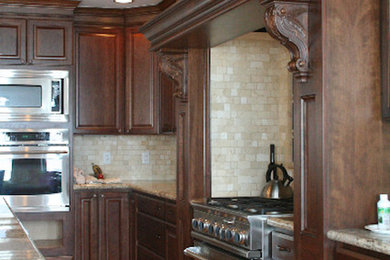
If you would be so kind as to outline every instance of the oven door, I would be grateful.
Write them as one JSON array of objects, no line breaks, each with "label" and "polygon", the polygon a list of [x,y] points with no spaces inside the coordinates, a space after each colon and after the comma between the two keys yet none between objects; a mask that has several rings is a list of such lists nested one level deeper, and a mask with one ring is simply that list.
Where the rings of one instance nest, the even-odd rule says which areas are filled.
[{"label": "oven door", "polygon": [[248,258],[244,258],[225,251],[209,245],[207,243],[195,241],[194,243],[195,247],[190,247],[185,249],[184,252],[185,255],[197,260],[218,260],[222,259],[227,260],[248,260]]},{"label": "oven door", "polygon": [[0,195],[6,196],[5,197],[14,211],[19,212],[65,211],[69,211],[69,186],[68,182],[69,174],[69,146],[48,146],[44,147],[34,146],[30,147],[0,147]]}]

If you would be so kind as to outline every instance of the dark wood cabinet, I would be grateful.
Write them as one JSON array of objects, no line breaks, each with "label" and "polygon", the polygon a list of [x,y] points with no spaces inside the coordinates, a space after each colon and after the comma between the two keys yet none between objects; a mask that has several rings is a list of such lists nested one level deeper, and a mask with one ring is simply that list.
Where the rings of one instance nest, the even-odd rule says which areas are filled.
[{"label": "dark wood cabinet", "polygon": [[294,258],[294,243],[293,236],[277,232],[272,232],[271,237],[271,245],[272,259],[279,260],[293,260]]},{"label": "dark wood cabinet", "polygon": [[123,132],[123,89],[123,29],[118,29],[76,28],[76,114],[75,133],[110,134],[117,134]]},{"label": "dark wood cabinet", "polygon": [[136,193],[135,196],[136,206],[135,243],[134,247],[137,248],[135,259],[139,260],[146,259],[164,259],[173,260],[178,259],[178,243],[176,233],[176,206],[174,202],[158,198],[143,195]]},{"label": "dark wood cabinet", "polygon": [[27,44],[28,64],[57,65],[72,65],[72,39],[73,23],[69,21],[34,20],[28,20],[27,32],[28,38]]},{"label": "dark wood cabinet", "polygon": [[0,18],[0,64],[4,65],[5,64],[9,65],[20,64],[26,64],[26,20],[20,19],[14,19]]},{"label": "dark wood cabinet", "polygon": [[336,251],[334,257],[335,260],[389,260],[390,256],[389,255],[385,255],[380,253],[356,247],[341,243],[337,243]]},{"label": "dark wood cabinet", "polygon": [[72,65],[72,21],[22,19],[0,18],[0,64],[7,65]]},{"label": "dark wood cabinet", "polygon": [[175,99],[174,101],[175,82],[166,74],[159,71],[158,85],[160,93],[160,116],[159,120],[160,130],[159,128],[160,133],[174,133],[176,129],[175,122]]},{"label": "dark wood cabinet", "polygon": [[125,128],[126,133],[139,134],[156,134],[158,130],[157,127],[157,89],[155,81],[155,76],[157,68],[156,55],[152,52],[149,51],[150,45],[149,41],[145,38],[143,34],[139,33],[134,29],[128,28],[126,31],[126,112],[125,119],[126,123]]},{"label": "dark wood cabinet", "polygon": [[121,259],[125,260],[130,258],[130,252],[129,248],[130,244],[129,240],[130,230],[129,231],[130,223],[129,194],[126,192],[112,192],[90,191],[75,191],[75,259]]}]

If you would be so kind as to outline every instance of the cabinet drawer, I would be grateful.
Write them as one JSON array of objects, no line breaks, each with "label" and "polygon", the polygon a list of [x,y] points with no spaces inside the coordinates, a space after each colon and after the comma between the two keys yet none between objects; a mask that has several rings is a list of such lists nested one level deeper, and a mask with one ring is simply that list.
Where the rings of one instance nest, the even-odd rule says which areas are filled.
[{"label": "cabinet drawer", "polygon": [[165,259],[159,256],[158,256],[152,252],[145,248],[138,246],[137,249],[137,255],[136,259],[139,260],[162,260]]},{"label": "cabinet drawer", "polygon": [[139,244],[151,250],[157,254],[161,256],[165,256],[165,227],[164,223],[154,219],[142,213],[137,213],[137,240]]},{"label": "cabinet drawer", "polygon": [[272,232],[272,259],[279,260],[293,260],[294,258],[294,246],[293,237],[291,236],[276,232]]},{"label": "cabinet drawer", "polygon": [[165,216],[164,207],[164,202],[144,196],[140,195],[137,194],[137,203],[138,211],[161,219],[164,220]]},{"label": "cabinet drawer", "polygon": [[176,205],[171,203],[167,203],[165,207],[165,220],[169,223],[176,225]]}]

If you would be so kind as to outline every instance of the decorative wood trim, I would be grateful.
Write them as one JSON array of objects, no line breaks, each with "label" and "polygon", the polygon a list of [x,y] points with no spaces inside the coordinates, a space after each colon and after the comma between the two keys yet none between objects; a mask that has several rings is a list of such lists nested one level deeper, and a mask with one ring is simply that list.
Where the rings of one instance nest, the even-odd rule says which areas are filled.
[{"label": "decorative wood trim", "polygon": [[301,82],[307,82],[309,75],[309,68],[308,27],[308,17],[309,1],[305,0],[293,1],[267,0],[260,3],[267,8],[265,14],[265,21],[267,30],[270,35],[281,42],[290,52],[291,56],[291,60],[288,65],[289,71]]},{"label": "decorative wood trim", "polygon": [[188,59],[188,55],[187,51],[183,50],[162,49],[158,53],[159,58],[158,61],[158,65],[161,72],[167,75],[176,83],[176,87],[174,92],[174,96],[185,101],[187,100],[187,81]]}]

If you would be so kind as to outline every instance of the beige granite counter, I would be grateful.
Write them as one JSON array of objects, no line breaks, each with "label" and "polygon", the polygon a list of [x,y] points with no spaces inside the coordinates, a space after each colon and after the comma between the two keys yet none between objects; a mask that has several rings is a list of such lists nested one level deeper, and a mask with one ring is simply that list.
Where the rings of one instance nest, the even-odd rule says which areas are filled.
[{"label": "beige granite counter", "polygon": [[0,260],[18,260],[41,259],[45,259],[38,250],[19,221],[14,215],[5,202],[3,198],[0,197]]},{"label": "beige granite counter", "polygon": [[363,229],[344,229],[342,230],[332,230],[328,231],[327,235],[329,239],[358,247],[374,251],[385,254],[390,255],[390,235],[383,235],[379,234]]},{"label": "beige granite counter", "polygon": [[176,181],[142,181],[126,180],[122,180],[121,183],[103,184],[74,184],[74,190],[102,189],[131,189],[149,194],[168,199],[172,200],[176,200]]},{"label": "beige granite counter", "polygon": [[286,230],[293,232],[294,230],[294,226],[293,217],[272,217],[267,219],[267,224],[271,226]]}]

